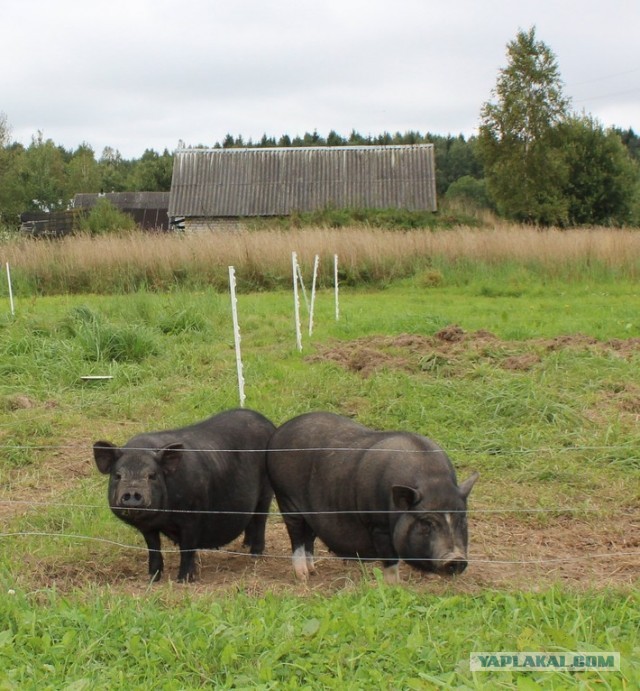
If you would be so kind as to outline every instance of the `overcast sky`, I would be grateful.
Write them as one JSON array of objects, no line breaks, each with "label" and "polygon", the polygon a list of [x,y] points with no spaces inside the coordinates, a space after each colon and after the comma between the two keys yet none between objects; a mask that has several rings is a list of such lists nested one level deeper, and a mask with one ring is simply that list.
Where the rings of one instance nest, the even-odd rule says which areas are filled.
[{"label": "overcast sky", "polygon": [[535,0],[234,0],[2,0],[0,16],[0,110],[9,124],[11,139],[28,145],[37,132],[70,150],[87,142],[99,158],[106,145],[119,150],[125,158],[139,158],[146,149],[175,151],[179,144],[212,146],[228,133],[257,141],[265,134],[276,138],[316,131],[325,137],[332,128],[345,137],[354,129],[364,136],[405,130],[469,136],[477,132],[481,104],[490,99],[500,68],[507,66],[506,45],[521,30],[535,25],[537,36],[554,52],[572,109],[590,113],[606,126],[630,127],[640,134],[640,0]]}]

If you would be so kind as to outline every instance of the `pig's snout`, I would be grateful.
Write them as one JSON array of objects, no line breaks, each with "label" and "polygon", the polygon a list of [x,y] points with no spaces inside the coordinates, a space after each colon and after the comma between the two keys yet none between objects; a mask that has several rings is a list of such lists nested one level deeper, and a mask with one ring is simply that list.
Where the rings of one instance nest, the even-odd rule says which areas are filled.
[{"label": "pig's snout", "polygon": [[149,508],[149,503],[147,493],[138,488],[131,488],[121,491],[118,495],[117,504],[118,508],[131,510],[136,509]]},{"label": "pig's snout", "polygon": [[138,508],[144,505],[144,500],[142,495],[138,492],[127,492],[122,495],[120,501],[120,505],[124,508]]},{"label": "pig's snout", "polygon": [[465,555],[459,552],[451,553],[444,556],[438,565],[438,570],[445,575],[454,576],[462,573],[467,568],[467,559]]}]

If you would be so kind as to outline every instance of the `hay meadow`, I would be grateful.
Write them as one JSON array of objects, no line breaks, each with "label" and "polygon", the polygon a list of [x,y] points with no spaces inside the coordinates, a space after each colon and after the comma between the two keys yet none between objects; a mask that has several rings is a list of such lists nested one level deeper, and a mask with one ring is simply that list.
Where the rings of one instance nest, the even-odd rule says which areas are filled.
[{"label": "hay meadow", "polygon": [[[180,236],[135,234],[56,241],[11,240],[0,244],[0,260],[10,263],[15,313],[11,315],[6,280],[0,280],[0,689],[238,689],[637,688],[640,683],[640,428],[640,232],[622,229],[541,230],[495,224],[483,229],[385,231],[363,227],[248,230],[220,235]],[[448,581],[402,569],[402,587],[385,586],[376,564],[343,563],[320,549],[319,575],[306,586],[294,582],[283,524],[274,507],[267,527],[267,556],[252,560],[238,547],[200,555],[199,581],[187,586],[174,582],[177,555],[166,541],[167,578],[152,587],[147,582],[143,538],[113,517],[106,504],[106,483],[93,464],[90,445],[99,438],[121,443],[140,431],[183,425],[239,404],[228,283],[229,265],[236,267],[246,403],[279,423],[307,410],[330,409],[377,428],[414,430],[435,439],[450,455],[461,479],[476,469],[482,474],[469,501],[470,565],[461,577]],[[471,652],[620,653],[620,671],[470,671]],[[312,335],[308,335],[306,302],[302,299],[303,351],[296,348],[290,254],[297,252],[308,291],[315,254],[321,257]],[[339,261],[339,320],[335,315],[333,256]]]},{"label": "hay meadow", "polygon": [[535,276],[563,280],[603,277],[636,279],[640,264],[640,235],[634,230],[597,228],[570,230],[544,229],[499,224],[476,230],[460,226],[441,231],[370,229],[366,227],[241,230],[237,232],[207,233],[190,235],[129,233],[118,236],[82,236],[50,241],[21,240],[0,245],[3,262],[10,262],[16,289],[28,294],[103,293],[134,292],[140,290],[165,291],[177,288],[198,289],[208,287],[226,291],[228,283],[227,266],[234,265],[238,272],[239,290],[257,291],[288,287],[291,282],[291,252],[296,250],[301,267],[309,274],[316,254],[321,260],[320,285],[326,285],[333,280],[332,264],[334,255],[338,254],[341,283],[353,286],[371,284],[382,287],[391,281],[424,273],[425,281],[461,284],[471,280],[474,273],[493,274],[498,278],[508,270],[529,271]]}]

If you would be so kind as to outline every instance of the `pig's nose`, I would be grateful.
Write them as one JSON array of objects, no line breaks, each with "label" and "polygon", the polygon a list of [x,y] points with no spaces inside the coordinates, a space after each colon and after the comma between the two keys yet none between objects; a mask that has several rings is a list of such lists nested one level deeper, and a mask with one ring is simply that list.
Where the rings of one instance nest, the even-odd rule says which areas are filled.
[{"label": "pig's nose", "polygon": [[142,494],[138,492],[126,492],[121,495],[120,505],[125,508],[137,508],[142,507],[144,502]]},{"label": "pig's nose", "polygon": [[467,568],[467,560],[465,556],[461,554],[452,554],[446,556],[442,563],[441,569],[444,574],[453,576],[461,573]]}]

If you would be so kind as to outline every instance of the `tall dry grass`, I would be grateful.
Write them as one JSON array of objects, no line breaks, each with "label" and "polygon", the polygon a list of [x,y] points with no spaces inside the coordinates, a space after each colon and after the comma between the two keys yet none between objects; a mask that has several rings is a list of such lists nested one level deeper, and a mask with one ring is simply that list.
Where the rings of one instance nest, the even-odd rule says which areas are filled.
[{"label": "tall dry grass", "polygon": [[10,263],[13,277],[24,289],[41,293],[130,291],[145,287],[154,290],[164,290],[174,286],[199,287],[210,285],[227,289],[227,266],[235,265],[241,289],[268,289],[289,284],[291,271],[291,252],[296,251],[303,267],[310,270],[315,254],[321,255],[323,276],[330,276],[334,253],[339,256],[341,280],[347,283],[383,282],[416,274],[427,269],[437,269],[447,276],[462,270],[473,273],[474,267],[487,271],[500,265],[518,265],[543,275],[568,278],[584,276],[584,272],[609,272],[614,276],[636,279],[640,273],[640,232],[636,230],[599,228],[567,230],[538,230],[528,227],[509,225],[496,225],[487,229],[458,228],[435,232],[421,230],[401,231],[376,230],[358,227],[337,229],[315,228],[282,231],[272,230],[225,232],[185,235],[151,235],[137,232],[122,236],[96,237],[72,237],[55,241],[19,240],[0,246],[1,259]]}]

